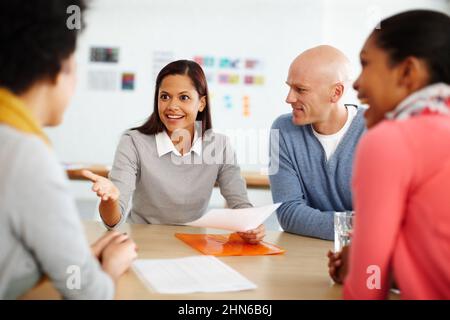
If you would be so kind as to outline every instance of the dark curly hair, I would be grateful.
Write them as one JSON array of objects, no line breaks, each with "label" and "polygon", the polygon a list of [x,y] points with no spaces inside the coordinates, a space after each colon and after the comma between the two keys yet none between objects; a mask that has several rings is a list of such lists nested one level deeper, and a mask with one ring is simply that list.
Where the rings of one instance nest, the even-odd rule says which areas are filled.
[{"label": "dark curly hair", "polygon": [[373,31],[372,35],[378,47],[385,50],[389,56],[391,65],[395,65],[402,61],[409,56],[414,56],[424,60],[429,70],[430,75],[429,84],[440,82],[450,84],[450,19],[449,15],[439,12],[427,10],[411,10],[392,16],[381,21],[380,28]]},{"label": "dark curly hair", "polygon": [[[21,94],[31,87],[35,82],[44,79],[54,80],[61,69],[62,62],[70,56],[75,50],[78,32],[85,26],[81,15],[86,8],[85,0],[0,0],[0,42],[3,46],[0,50],[0,86],[8,89],[17,94]],[[66,25],[73,11],[67,9],[73,5],[77,6],[80,10],[80,20],[81,24],[79,29],[71,29]]]}]

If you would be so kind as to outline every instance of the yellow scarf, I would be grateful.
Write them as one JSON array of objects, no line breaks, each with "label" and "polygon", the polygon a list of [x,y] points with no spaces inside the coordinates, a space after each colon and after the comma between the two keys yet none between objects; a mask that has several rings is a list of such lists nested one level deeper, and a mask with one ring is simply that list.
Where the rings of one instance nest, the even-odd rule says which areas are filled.
[{"label": "yellow scarf", "polygon": [[30,111],[20,99],[8,90],[0,87],[0,124],[5,124],[14,128],[19,131],[35,135],[42,139],[46,144],[50,146],[50,142],[48,138]]}]

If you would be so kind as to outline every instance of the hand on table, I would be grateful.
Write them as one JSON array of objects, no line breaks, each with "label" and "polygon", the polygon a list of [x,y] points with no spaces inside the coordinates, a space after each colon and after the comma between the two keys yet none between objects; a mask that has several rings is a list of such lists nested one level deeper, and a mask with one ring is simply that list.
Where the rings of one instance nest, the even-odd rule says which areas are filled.
[{"label": "hand on table", "polygon": [[118,236],[114,236],[112,240],[109,242],[101,253],[101,260],[102,266],[105,272],[109,274],[115,282],[124,272],[126,272],[131,265],[133,261],[137,258],[137,247],[133,240],[129,238],[127,234],[119,234]]},{"label": "hand on table", "polygon": [[327,254],[329,261],[328,265],[329,269],[329,274],[333,281],[339,284],[343,284],[348,271],[349,246],[344,246],[340,252],[335,253],[330,250]]},{"label": "hand on table", "polygon": [[107,232],[94,243],[91,245],[91,249],[93,254],[96,258],[100,259],[101,255],[102,252],[111,241],[112,240],[116,237],[120,235],[120,233],[116,231],[111,231]]}]

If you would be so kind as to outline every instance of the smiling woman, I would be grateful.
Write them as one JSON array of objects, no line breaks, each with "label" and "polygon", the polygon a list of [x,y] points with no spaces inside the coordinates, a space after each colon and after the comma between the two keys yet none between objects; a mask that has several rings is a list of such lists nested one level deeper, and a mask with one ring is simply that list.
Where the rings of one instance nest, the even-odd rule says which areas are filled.
[{"label": "smiling woman", "polygon": [[[194,125],[194,120],[188,125],[189,119],[185,119],[184,123],[178,122],[172,123],[168,122],[169,117],[165,116],[165,112],[173,117],[177,116],[175,109],[183,112],[190,111],[186,115],[198,121],[201,121],[202,135],[208,130],[212,128],[208,90],[206,79],[203,71],[199,65],[193,61],[185,60],[179,60],[168,64],[159,72],[156,81],[154,100],[154,110],[148,121],[141,126],[133,129],[135,129],[144,134],[156,134],[162,132],[167,128],[170,134],[175,129],[185,128],[193,133]],[[183,91],[177,92],[173,92],[174,88],[179,88]],[[177,107],[173,102],[179,102]],[[180,108],[182,104],[185,108]],[[186,116],[180,112],[181,116]]]},{"label": "smiling woman", "polygon": [[[126,220],[133,223],[164,224],[183,224],[197,219],[206,211],[214,186],[216,182],[229,207],[234,209],[252,207],[248,199],[244,180],[241,176],[234,152],[230,145],[227,137],[212,131],[211,119],[206,78],[200,66],[193,61],[179,60],[169,64],[160,71],[156,80],[153,112],[148,121],[141,126],[125,132],[118,146],[113,166],[109,176],[110,180],[86,171],[84,175],[94,183],[93,190],[102,200],[99,208],[101,216],[107,228],[115,228]],[[262,225],[241,235],[244,239],[251,243],[258,243],[266,233]],[[128,205],[132,197],[131,211]],[[215,161],[209,161],[212,154]]]},{"label": "smiling woman", "polygon": [[202,113],[206,106],[206,96],[200,97],[188,76],[184,75],[168,75],[162,82],[159,91],[158,111],[159,117],[164,125],[168,134],[172,141],[176,141],[178,137],[183,138],[182,143],[178,142],[175,146],[181,154],[184,154],[183,150],[189,149],[194,138],[194,126],[198,113]]},{"label": "smiling woman", "polygon": [[[368,101],[369,107],[365,115],[369,130],[361,140],[356,153],[353,174],[354,207],[356,214],[353,237],[349,257],[345,250],[330,260],[330,273],[345,284],[344,297],[355,299],[386,299],[393,281],[400,290],[402,299],[450,299],[450,217],[449,212],[450,166],[450,17],[446,14],[425,10],[412,10],[381,20],[381,28],[373,31],[361,50],[362,71],[354,85],[358,95]],[[371,270],[378,270],[377,290],[373,290]]]}]

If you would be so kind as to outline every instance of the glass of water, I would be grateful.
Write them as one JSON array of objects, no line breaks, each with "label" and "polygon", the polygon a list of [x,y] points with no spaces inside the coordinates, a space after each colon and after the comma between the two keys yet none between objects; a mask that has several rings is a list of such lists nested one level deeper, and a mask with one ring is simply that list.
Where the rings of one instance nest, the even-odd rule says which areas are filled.
[{"label": "glass of water", "polygon": [[353,226],[354,215],[354,211],[347,211],[345,212],[335,212],[334,219],[334,252],[338,252],[342,250],[343,247],[350,244],[350,237],[351,239],[350,233],[352,232]]}]

